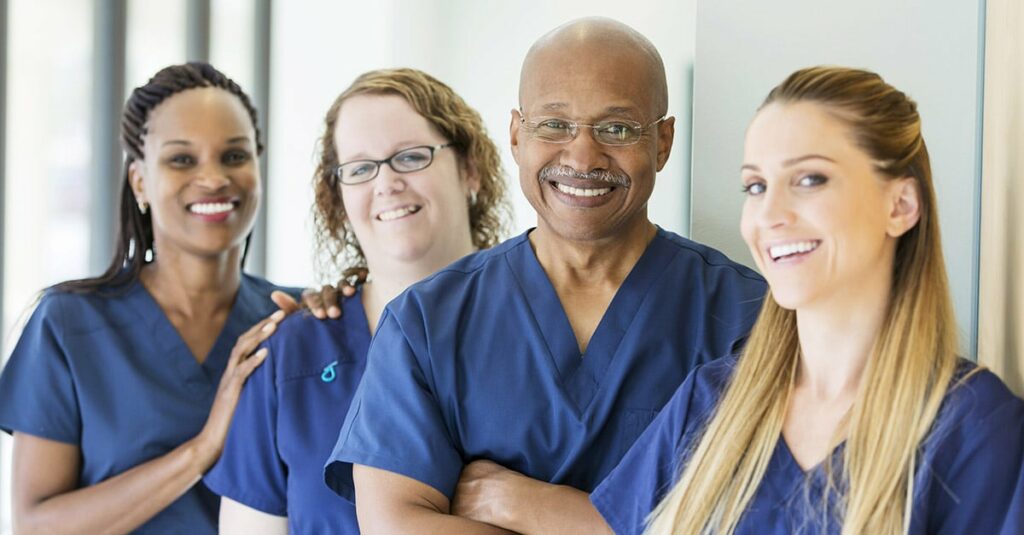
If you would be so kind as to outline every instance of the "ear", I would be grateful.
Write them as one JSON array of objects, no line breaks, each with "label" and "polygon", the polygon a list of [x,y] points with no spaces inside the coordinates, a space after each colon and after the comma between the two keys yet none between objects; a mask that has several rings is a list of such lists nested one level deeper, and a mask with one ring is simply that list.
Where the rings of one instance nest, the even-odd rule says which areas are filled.
[{"label": "ear", "polygon": [[510,133],[511,149],[513,157],[517,164],[520,164],[518,155],[519,147],[519,141],[518,136],[520,129],[522,116],[518,109],[511,109]]},{"label": "ear", "polygon": [[918,181],[912,177],[905,177],[891,181],[889,185],[890,195],[890,211],[886,229],[887,235],[897,239],[917,224],[920,218],[920,194]]},{"label": "ear", "polygon": [[129,164],[128,171],[128,179],[137,203],[138,202],[148,202],[144,192],[144,179],[142,171],[143,163],[139,160],[134,160]]},{"label": "ear", "polygon": [[671,151],[674,138],[674,127],[675,117],[668,117],[657,125],[657,171],[661,172],[669,157]]},{"label": "ear", "polygon": [[476,165],[467,158],[463,159],[462,170],[463,185],[467,198],[468,198],[475,193],[478,193],[481,187],[481,180],[480,173]]}]

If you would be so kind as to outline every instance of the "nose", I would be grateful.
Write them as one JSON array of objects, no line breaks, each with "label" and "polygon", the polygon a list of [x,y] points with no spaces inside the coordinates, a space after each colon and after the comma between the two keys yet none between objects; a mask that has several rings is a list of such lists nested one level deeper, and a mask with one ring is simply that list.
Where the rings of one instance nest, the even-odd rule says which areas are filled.
[{"label": "nose", "polygon": [[587,172],[597,169],[607,169],[610,163],[605,146],[597,142],[590,127],[580,126],[575,138],[567,143],[563,144],[560,160],[561,164],[583,172]]},{"label": "nose", "polygon": [[195,182],[203,188],[211,190],[218,190],[228,186],[231,181],[228,171],[217,163],[204,163],[196,167],[195,174]]},{"label": "nose", "polygon": [[765,228],[780,228],[792,224],[795,218],[792,208],[792,200],[784,188],[769,188],[762,196],[757,208],[757,222],[760,227]]},{"label": "nose", "polygon": [[382,196],[400,193],[406,189],[405,177],[400,173],[395,172],[390,165],[385,163],[381,165],[377,176],[374,180],[374,191],[375,195]]}]

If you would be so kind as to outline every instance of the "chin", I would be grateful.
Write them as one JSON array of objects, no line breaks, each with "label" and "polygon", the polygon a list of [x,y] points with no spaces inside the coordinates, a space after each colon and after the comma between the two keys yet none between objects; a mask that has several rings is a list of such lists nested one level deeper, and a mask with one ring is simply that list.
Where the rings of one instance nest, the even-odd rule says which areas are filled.
[{"label": "chin", "polygon": [[809,291],[809,288],[791,285],[770,285],[772,298],[781,307],[788,310],[797,310],[805,306],[812,301],[813,296]]}]

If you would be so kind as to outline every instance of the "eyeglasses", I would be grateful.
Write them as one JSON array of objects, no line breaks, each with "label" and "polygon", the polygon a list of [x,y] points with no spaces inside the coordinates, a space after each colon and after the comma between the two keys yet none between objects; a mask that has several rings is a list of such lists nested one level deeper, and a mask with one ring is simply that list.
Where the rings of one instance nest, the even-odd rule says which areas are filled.
[{"label": "eyeglasses", "polygon": [[404,149],[383,160],[355,160],[338,165],[335,169],[333,175],[336,181],[348,185],[358,184],[372,180],[378,176],[381,164],[388,164],[396,173],[407,173],[421,170],[431,165],[435,151],[450,147],[453,143],[431,146],[418,146]]},{"label": "eyeglasses", "polygon": [[587,124],[560,118],[549,117],[528,121],[521,115],[521,126],[535,138],[548,143],[568,143],[576,138],[580,127],[589,127],[595,140],[601,144],[613,146],[620,146],[636,144],[642,139],[647,129],[665,120],[664,116],[646,125],[634,121],[618,119],[598,122],[594,124]]}]

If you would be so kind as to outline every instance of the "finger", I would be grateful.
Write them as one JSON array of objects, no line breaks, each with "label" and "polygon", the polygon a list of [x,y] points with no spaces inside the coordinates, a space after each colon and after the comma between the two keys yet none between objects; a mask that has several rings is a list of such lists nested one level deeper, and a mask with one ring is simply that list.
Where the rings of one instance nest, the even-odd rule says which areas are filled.
[{"label": "finger", "polygon": [[277,327],[277,323],[285,317],[285,312],[278,310],[268,317],[252,326],[249,330],[238,338],[235,345],[232,350],[228,365],[229,368],[244,360],[256,350],[258,346],[275,332]]},{"label": "finger", "polygon": [[243,383],[255,369],[261,365],[269,354],[268,348],[264,347],[258,350],[240,364],[235,374],[238,379]]},{"label": "finger", "polygon": [[314,289],[307,289],[302,292],[303,304],[308,308],[313,315],[319,319],[325,319],[326,315],[321,297],[321,293]]},{"label": "finger", "polygon": [[321,290],[321,297],[324,304],[327,308],[327,316],[335,319],[341,317],[341,311],[338,305],[338,291],[336,287],[329,285],[324,285]]},{"label": "finger", "polygon": [[346,281],[343,280],[338,282],[338,287],[343,295],[346,297],[352,297],[356,292],[356,288],[353,286],[348,284]]},{"label": "finger", "polygon": [[287,314],[294,312],[300,309],[298,302],[290,295],[283,291],[275,290],[270,295],[271,300],[282,310]]}]

